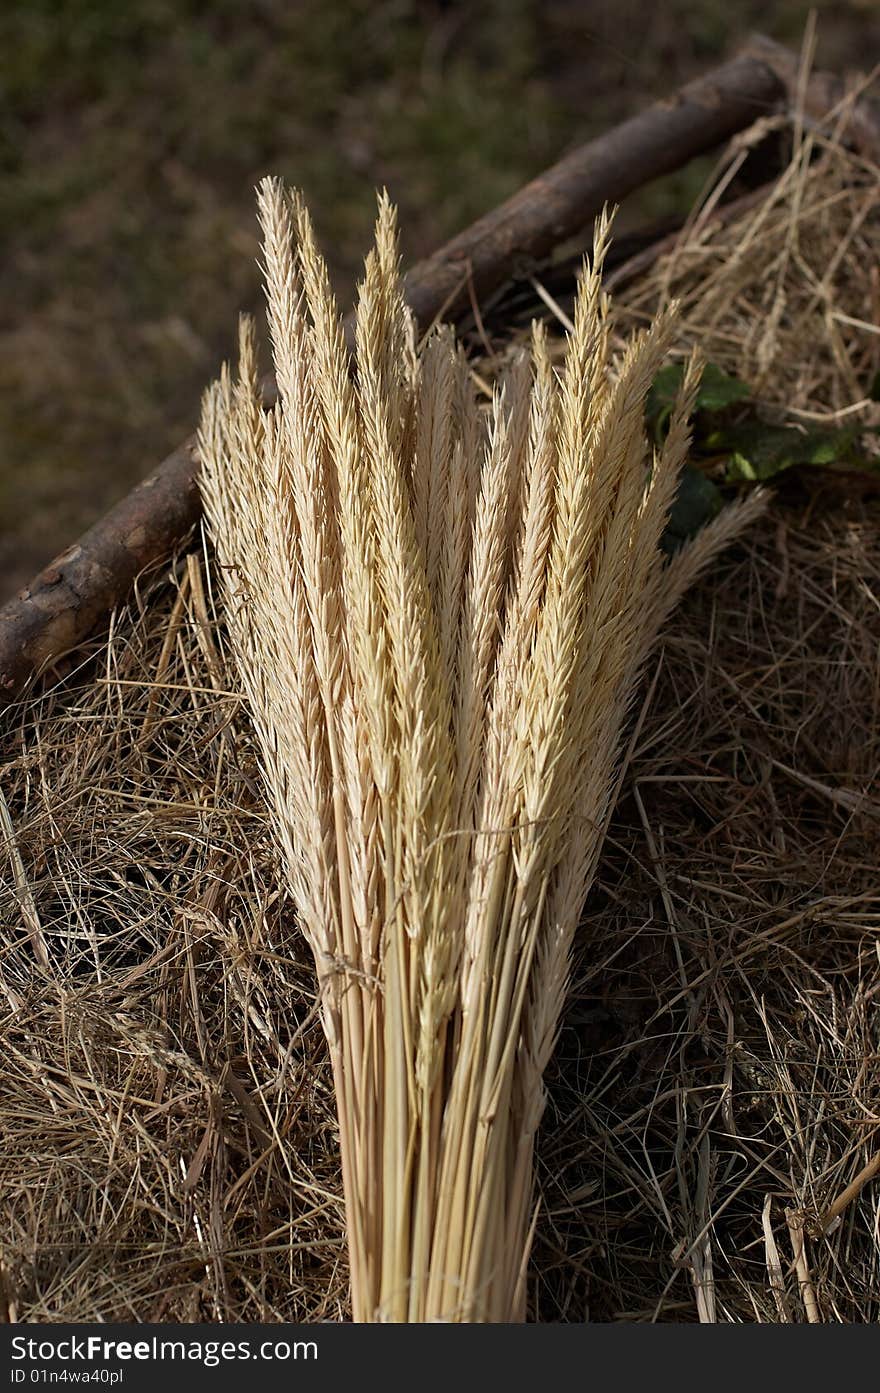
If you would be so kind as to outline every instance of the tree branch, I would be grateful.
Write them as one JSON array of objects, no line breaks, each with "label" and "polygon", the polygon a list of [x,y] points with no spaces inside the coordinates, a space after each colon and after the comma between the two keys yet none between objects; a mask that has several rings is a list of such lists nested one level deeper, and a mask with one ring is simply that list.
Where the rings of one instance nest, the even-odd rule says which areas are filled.
[{"label": "tree branch", "polygon": [[[786,98],[786,82],[764,58],[750,52],[731,60],[609,132],[575,150],[411,270],[406,278],[407,297],[423,328],[438,316],[453,319],[475,296],[485,296],[505,280],[527,271],[530,265],[587,225],[604,207],[724,141]],[[0,698],[13,699],[34,675],[44,671],[88,636],[116,605],[125,600],[138,576],[167,559],[199,519],[200,509],[194,441],[190,439],[171,454],[151,477],[137,487],[41,573],[0,612]]]}]

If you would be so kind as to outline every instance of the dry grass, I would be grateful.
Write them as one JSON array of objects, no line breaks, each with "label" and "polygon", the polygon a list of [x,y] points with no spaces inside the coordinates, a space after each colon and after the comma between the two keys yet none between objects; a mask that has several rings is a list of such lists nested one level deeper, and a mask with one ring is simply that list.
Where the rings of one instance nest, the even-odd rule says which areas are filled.
[{"label": "dry grass", "polygon": [[[2,779],[30,892],[26,913],[13,896],[5,903],[3,1124],[4,1268],[9,1311],[35,1319],[227,1320],[233,1310],[249,1321],[337,1316],[346,1293],[332,1092],[314,1000],[314,974],[297,927],[277,895],[254,758],[237,698],[226,690],[226,662],[201,557],[193,552],[133,621],[125,616],[84,684],[19,714]],[[52,967],[40,972],[30,933],[46,936]]]},{"label": "dry grass", "polygon": [[[532,1319],[876,1322],[880,1314],[880,1079],[878,839],[880,835],[880,502],[819,478],[789,485],[748,541],[716,562],[673,619],[632,726],[627,770],[587,910],[536,1153],[540,1207],[527,1295]],[[13,831],[4,875],[0,1106],[1,1300],[17,1319],[312,1320],[345,1316],[348,1282],[331,1070],[318,1017],[311,957],[278,888],[250,723],[236,695],[209,562],[199,541],[87,650],[58,691],[34,698],[7,717],[0,783]],[[760,303],[759,261],[731,303],[732,353]],[[804,409],[840,410],[843,375]],[[813,340],[836,330],[833,315],[813,313]],[[877,260],[845,263],[868,287]],[[787,392],[814,379],[795,366]]]},{"label": "dry grass", "polygon": [[[875,1321],[880,1313],[879,1186],[869,1181],[828,1237],[817,1237],[819,1220],[880,1146],[877,840],[879,556],[877,504],[794,499],[783,504],[693,592],[667,633],[588,911],[537,1153],[541,1203],[528,1304],[536,1319],[696,1319],[701,1309],[720,1320],[805,1319],[785,1214],[804,1215],[810,1280],[823,1320]],[[2,776],[22,869],[18,895],[8,880],[4,909],[2,1129],[3,1293],[10,1314],[28,1319],[311,1320],[344,1315],[347,1284],[332,1087],[307,948],[279,898],[248,723],[227,685],[227,659],[199,549],[149,592],[65,688],[18,711],[9,731]],[[767,1196],[784,1292],[775,1299],[762,1218]],[[39,933],[47,941],[52,970],[40,971]]]},{"label": "dry grass", "polygon": [[880,1187],[869,1181],[825,1237],[821,1225],[834,1201],[880,1150],[878,967],[880,960],[880,891],[877,880],[880,746],[879,507],[851,500],[826,511],[815,497],[780,502],[748,547],[721,561],[714,576],[687,599],[668,636],[584,929],[567,1027],[557,1051],[552,1110],[540,1149],[547,1219],[535,1257],[538,1312],[596,1319],[766,1321],[807,1319],[788,1225],[804,1224],[807,1268],[821,1320],[874,1323],[880,1314]]},{"label": "dry grass", "polygon": [[[738,138],[723,158],[707,191],[680,234],[652,269],[620,299],[619,324],[628,331],[675,297],[680,307],[680,350],[698,344],[705,357],[749,383],[770,418],[787,415],[802,423],[880,425],[880,404],[869,395],[880,369],[880,171],[870,150],[849,148],[843,140],[855,91],[821,127],[784,118],[762,121]],[[739,216],[718,215],[718,201],[750,152],[775,126],[793,147],[790,163],[772,184],[744,198]]]}]

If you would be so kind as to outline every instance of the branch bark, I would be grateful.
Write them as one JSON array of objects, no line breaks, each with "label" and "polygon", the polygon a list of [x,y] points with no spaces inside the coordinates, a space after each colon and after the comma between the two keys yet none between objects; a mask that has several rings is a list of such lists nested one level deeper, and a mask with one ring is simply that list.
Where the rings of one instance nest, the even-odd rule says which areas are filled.
[{"label": "branch bark", "polygon": [[[880,103],[855,89],[855,99],[848,83],[835,74],[818,71],[810,74],[803,93],[804,114],[812,120],[823,123],[831,112],[838,111],[840,115],[841,133],[850,145],[862,155],[875,161],[880,158]],[[753,57],[762,62],[775,73],[788,92],[793,105],[796,99],[800,59],[792,50],[762,34],[753,34],[744,50],[744,55]]]},{"label": "branch bark", "polygon": [[[531,264],[587,225],[608,204],[723,142],[784,99],[787,84],[771,64],[749,52],[730,61],[600,137],[575,150],[411,270],[405,279],[408,299],[423,328],[438,316],[452,318],[474,298],[487,295],[505,280],[527,271]],[[32,678],[77,646],[129,593],[138,575],[166,560],[198,520],[200,513],[195,446],[192,438],[172,453],[158,469],[34,579],[0,614],[0,698],[14,699]]]}]

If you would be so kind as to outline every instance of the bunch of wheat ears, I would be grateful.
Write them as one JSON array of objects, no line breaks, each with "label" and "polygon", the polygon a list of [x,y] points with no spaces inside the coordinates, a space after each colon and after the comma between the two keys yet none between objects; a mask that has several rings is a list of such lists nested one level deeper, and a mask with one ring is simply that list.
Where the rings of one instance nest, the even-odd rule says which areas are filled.
[{"label": "bunch of wheat ears", "polygon": [[728,510],[667,565],[660,542],[684,454],[698,371],[691,363],[662,449],[649,453],[642,424],[645,396],[669,346],[673,318],[661,315],[612,365],[601,273],[609,226],[599,219],[591,265],[582,274],[563,365],[554,370],[540,326],[483,411],[451,329],[439,327],[417,348],[400,278],[395,211],[384,196],[357,303],[354,370],[327,274],[303,201],[269,179],[259,189],[269,318],[279,398],[272,410],[262,408],[252,325],[242,321],[238,376],[225,372],[206,394],[200,433],[202,487],[239,679],[250,710],[284,875],[313,954],[337,1097],[353,1316],[362,1321],[511,1321],[525,1316],[527,1262],[534,1223],[533,1150],[543,1104],[542,1077],[558,1032],[571,947],[613,801],[622,729],[640,668],[663,620],[697,571],[761,506],[757,498]]}]

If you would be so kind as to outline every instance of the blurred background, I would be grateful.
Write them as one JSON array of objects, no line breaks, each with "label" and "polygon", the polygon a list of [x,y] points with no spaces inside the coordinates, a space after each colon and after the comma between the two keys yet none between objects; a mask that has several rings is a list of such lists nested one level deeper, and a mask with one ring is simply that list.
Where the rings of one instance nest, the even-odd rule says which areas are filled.
[{"label": "blurred background", "polygon": [[[726,57],[754,27],[798,47],[810,6],[797,0],[663,0],[480,0],[23,0],[5,0],[0,27],[0,602],[13,593],[194,429],[201,390],[232,348],[237,312],[260,306],[253,187],[262,174],[274,172],[305,189],[343,300],[350,296],[374,218],[374,187],[386,184],[401,210],[406,262],[421,257],[563,153]],[[818,3],[818,64],[844,73],[869,68],[880,56],[880,8],[876,0]],[[703,178],[697,167],[647,190],[622,212],[627,224],[685,207]]]}]

